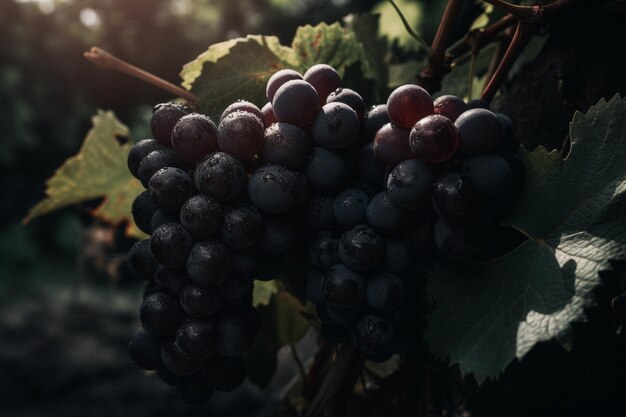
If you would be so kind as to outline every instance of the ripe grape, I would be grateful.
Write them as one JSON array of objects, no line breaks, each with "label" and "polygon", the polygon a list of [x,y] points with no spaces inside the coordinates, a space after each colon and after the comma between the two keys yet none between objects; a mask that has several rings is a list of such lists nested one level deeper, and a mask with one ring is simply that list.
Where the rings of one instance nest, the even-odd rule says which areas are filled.
[{"label": "ripe grape", "polygon": [[135,198],[132,205],[131,211],[135,225],[143,232],[149,234],[152,232],[151,220],[153,215],[159,209],[152,201],[148,191],[144,191]]},{"label": "ripe grape", "polygon": [[469,158],[464,161],[462,169],[464,174],[468,177],[477,192],[482,198],[493,200],[503,197],[509,192],[512,182],[512,173],[510,165],[502,156],[493,154],[491,155],[485,155]]},{"label": "ripe grape", "polygon": [[342,149],[353,143],[359,133],[360,125],[360,120],[356,112],[346,104],[339,102],[335,102],[324,105],[314,121],[312,129],[312,137],[314,142],[318,145],[327,149]]},{"label": "ripe grape", "polygon": [[388,239],[385,243],[385,253],[384,255],[385,269],[390,272],[395,273],[402,273],[407,271],[410,267],[413,261],[412,254],[407,244],[403,240],[397,239]]},{"label": "ripe grape", "polygon": [[193,318],[206,318],[216,313],[220,306],[220,300],[217,296],[216,290],[212,288],[206,288],[189,282],[180,292],[180,303],[182,308],[186,314]]},{"label": "ripe grape", "polygon": [[502,113],[495,113],[499,121],[502,128],[502,134],[500,143],[498,147],[505,149],[509,148],[514,145],[514,126],[512,121],[509,117]]},{"label": "ripe grape", "polygon": [[177,223],[165,223],[154,230],[150,238],[150,250],[157,261],[162,265],[168,268],[176,268],[184,266],[193,243],[193,238],[189,232],[181,225]]},{"label": "ripe grape", "polygon": [[343,159],[337,154],[320,147],[314,147],[312,153],[311,157],[306,167],[306,173],[309,179],[315,188],[321,191],[325,191],[330,190],[340,185],[344,181],[347,174],[347,167]]},{"label": "ripe grape", "polygon": [[153,112],[150,123],[152,132],[155,138],[164,145],[170,147],[172,146],[171,139],[172,130],[178,121],[183,117],[191,113],[191,109],[181,104],[168,102],[169,103],[162,103],[155,106]]},{"label": "ripe grape", "polygon": [[335,218],[339,224],[345,227],[353,227],[359,224],[365,223],[366,219],[366,212],[369,201],[368,196],[362,191],[354,189],[349,189],[341,192],[335,199],[333,206],[333,213]]},{"label": "ripe grape", "polygon": [[274,123],[265,130],[264,141],[263,145],[259,153],[259,159],[261,163],[266,164],[281,165],[293,169],[299,168],[306,164],[311,152],[311,146],[310,141],[304,131],[296,126],[286,123]]},{"label": "ripe grape", "polygon": [[160,291],[174,297],[178,298],[181,290],[187,284],[188,276],[184,269],[170,269],[159,265],[154,275],[154,281]]},{"label": "ripe grape", "polygon": [[397,309],[400,305],[404,296],[404,284],[401,278],[394,274],[387,272],[383,272],[375,275],[369,279],[367,283],[366,294],[367,304],[372,308],[379,311],[391,311]]},{"label": "ripe grape", "polygon": [[321,106],[326,102],[327,98],[330,94],[341,86],[341,78],[334,68],[325,64],[316,64],[309,68],[304,75],[304,80],[312,85],[318,93]]},{"label": "ripe grape", "polygon": [[310,246],[308,251],[309,259],[314,266],[323,270],[325,270],[334,265],[340,262],[338,250],[339,244],[339,240],[333,232],[327,231],[323,232],[320,232]]},{"label": "ripe grape", "polygon": [[150,179],[149,184],[149,190],[152,201],[161,209],[167,211],[178,211],[193,193],[193,182],[190,176],[184,171],[178,168],[166,167],[156,172]]},{"label": "ripe grape", "polygon": [[220,313],[216,320],[217,326],[216,351],[225,356],[231,357],[244,355],[251,347],[260,328],[260,319],[257,311],[253,307],[249,307],[240,311],[228,310]]},{"label": "ripe grape", "polygon": [[483,109],[490,110],[490,105],[486,101],[479,99],[473,99],[469,101],[468,100],[467,107],[469,109]]},{"label": "ripe grape", "polygon": [[261,119],[252,113],[239,110],[227,115],[220,123],[218,129],[218,137],[219,149],[243,161],[253,158],[259,151],[263,145],[264,135],[264,127]]},{"label": "ripe grape", "polygon": [[237,272],[233,272],[228,278],[217,287],[218,296],[221,300],[228,301],[235,301],[244,298],[253,288],[253,280],[246,274]]},{"label": "ripe grape", "polygon": [[364,315],[352,326],[351,339],[354,346],[368,355],[377,355],[384,354],[391,346],[394,339],[394,326],[391,320],[372,315]]},{"label": "ripe grape", "polygon": [[270,102],[269,102],[265,104],[261,110],[263,118],[262,117],[264,127],[266,128],[270,127],[273,123],[277,123],[278,121],[273,111],[272,103]]},{"label": "ripe grape", "polygon": [[176,343],[182,353],[189,358],[195,360],[202,360],[209,356],[214,351],[216,334],[215,327],[213,323],[209,320],[187,319],[181,323],[176,333]]},{"label": "ripe grape", "polygon": [[330,103],[340,102],[345,104],[352,108],[357,114],[359,119],[361,120],[364,118],[365,108],[364,102],[362,97],[355,91],[351,89],[347,88],[338,88],[329,95],[326,101],[327,104]]},{"label": "ripe grape", "polygon": [[166,369],[178,376],[187,376],[192,375],[199,371],[203,362],[188,358],[180,349],[176,342],[172,341],[165,341],[161,347],[161,355],[163,363]]},{"label": "ripe grape", "polygon": [[358,156],[358,175],[369,184],[378,187],[382,187],[386,167],[384,163],[377,158],[372,143],[368,143],[360,149]]},{"label": "ripe grape", "polygon": [[493,150],[498,144],[502,135],[502,129],[499,121],[496,115],[487,109],[479,108],[475,108],[467,111],[460,115],[454,123],[459,133],[460,143],[460,150],[465,153],[471,155],[485,154]]},{"label": "ripe grape", "polygon": [[457,150],[459,143],[459,136],[456,128],[453,122],[445,116],[435,114],[426,117],[417,122],[412,129],[410,133],[410,146],[414,154],[420,159],[431,164],[435,164],[449,159]]},{"label": "ripe grape", "polygon": [[275,254],[285,252],[291,245],[297,236],[298,228],[297,219],[289,213],[278,215],[268,215],[264,216],[263,229],[260,240],[256,244],[257,251],[261,253],[268,253]]},{"label": "ripe grape", "polygon": [[183,317],[183,313],[179,305],[177,300],[166,294],[162,293],[154,293],[144,299],[140,307],[140,317],[143,328],[155,335],[160,336],[166,336],[174,333],[178,327]]},{"label": "ripe grape", "polygon": [[434,113],[444,116],[453,122],[464,112],[468,109],[467,104],[463,100],[456,96],[450,95],[443,95],[434,100]]},{"label": "ripe grape", "polygon": [[146,370],[155,370],[160,368],[163,366],[161,358],[161,340],[144,329],[140,329],[132,338],[129,345],[129,354],[134,363],[140,368]]},{"label": "ripe grape", "polygon": [[197,237],[207,236],[217,231],[222,223],[224,216],[224,211],[220,203],[214,198],[201,194],[197,194],[188,199],[183,205],[180,211],[180,223],[190,232]]},{"label": "ripe grape", "polygon": [[377,158],[389,167],[393,167],[404,160],[413,159],[415,156],[410,146],[409,137],[411,131],[412,130],[389,123],[386,124],[376,133],[374,141],[373,148]]},{"label": "ripe grape", "polygon": [[253,204],[263,212],[273,214],[282,213],[293,207],[296,203],[299,184],[297,176],[291,171],[284,167],[276,165],[269,165],[257,169],[250,178],[248,184],[248,196]]},{"label": "ripe grape", "polygon": [[151,221],[151,226],[153,231],[157,229],[160,226],[167,223],[176,223],[180,222],[179,212],[167,212],[163,210],[159,209],[152,215]]},{"label": "ripe grape", "polygon": [[232,261],[232,268],[233,272],[237,272],[242,273],[248,275],[253,271],[256,263],[256,258],[253,254],[245,252],[238,252],[234,251],[231,253]]},{"label": "ripe grape", "polygon": [[222,113],[220,117],[220,122],[227,116],[232,113],[236,111],[243,111],[251,113],[258,117],[261,120],[263,120],[263,115],[260,109],[254,104],[248,101],[242,100],[240,99],[233,103],[228,106]]},{"label": "ripe grape", "polygon": [[186,265],[189,274],[192,281],[202,286],[211,287],[218,285],[227,279],[232,269],[232,262],[229,251],[225,245],[219,241],[209,240],[196,243],[189,254]]},{"label": "ripe grape", "polygon": [[217,152],[209,155],[199,162],[196,168],[194,176],[195,185],[198,191],[211,196],[222,202],[230,200],[239,195],[245,185],[246,174],[241,162],[229,154],[222,152]]},{"label": "ripe grape", "polygon": [[471,249],[468,232],[464,229],[459,227],[454,227],[446,222],[441,218],[438,218],[435,223],[434,228],[434,237],[438,249],[447,256],[453,259],[467,259],[471,254]]},{"label": "ripe grape", "polygon": [[373,142],[376,134],[385,124],[390,123],[390,120],[387,111],[387,104],[379,104],[372,107],[369,111],[363,123],[363,137],[367,143]]},{"label": "ripe grape", "polygon": [[339,246],[339,254],[343,263],[355,270],[365,270],[373,268],[381,261],[384,254],[384,243],[381,237],[370,227],[363,225],[359,225],[343,234]]},{"label": "ripe grape", "polygon": [[149,181],[154,174],[161,169],[166,167],[170,167],[183,169],[185,165],[176,152],[172,149],[166,149],[157,150],[149,153],[140,161],[138,171],[138,178],[144,187],[148,189]]},{"label": "ripe grape", "polygon": [[438,177],[434,185],[433,200],[433,204],[438,214],[446,219],[449,223],[458,224],[462,224],[468,221],[474,215],[474,187],[466,175],[456,172],[447,172]]},{"label": "ripe grape", "polygon": [[172,131],[171,138],[171,142],[174,149],[180,156],[184,160],[195,163],[208,154],[218,150],[217,128],[211,119],[203,114],[193,113],[183,117],[177,122]]},{"label": "ripe grape", "polygon": [[278,89],[284,84],[288,81],[295,80],[302,80],[303,76],[298,72],[294,70],[290,69],[283,69],[274,73],[269,79],[266,85],[266,97],[271,103]]},{"label": "ripe grape", "polygon": [[275,116],[278,121],[295,125],[301,128],[305,128],[311,125],[315,119],[321,108],[320,98],[314,87],[307,82],[302,80],[293,80],[285,82],[277,91],[272,101],[272,108]]},{"label": "ripe grape", "polygon": [[387,112],[391,121],[397,125],[406,128],[411,128],[421,119],[434,113],[434,108],[432,99],[430,95],[426,90],[419,86],[411,84],[407,84],[397,88],[389,95],[387,103]]},{"label": "ripe grape", "polygon": [[368,205],[366,213],[369,225],[379,232],[391,234],[399,232],[405,225],[406,217],[407,212],[395,205],[390,198],[388,192],[383,191],[374,196]]},{"label": "ripe grape", "polygon": [[421,161],[416,159],[411,159],[399,163],[391,172],[387,181],[387,189],[389,198],[396,206],[406,209],[415,209],[429,203],[432,195],[432,185],[434,178],[432,170],[428,165]]},{"label": "ripe grape", "polygon": [[223,242],[231,248],[236,249],[244,249],[252,246],[260,239],[263,229],[263,219],[260,212],[253,206],[247,203],[238,203],[225,208],[224,213],[224,219],[220,231],[220,237]]},{"label": "ripe grape", "polygon": [[146,280],[152,280],[155,272],[158,266],[157,262],[150,250],[149,239],[145,239],[134,244],[129,251],[127,257],[127,263],[130,270],[133,275]]},{"label": "ripe grape", "polygon": [[330,305],[326,307],[329,316],[333,322],[337,324],[342,326],[347,327],[353,323],[361,314],[363,310],[363,303],[359,302],[358,304],[349,308],[337,308]]},{"label": "ripe grape", "polygon": [[130,171],[134,177],[138,178],[138,173],[139,165],[142,159],[150,153],[154,151],[166,149],[165,146],[155,139],[145,139],[138,142],[132,146],[128,154],[127,160],[127,164]]},{"label": "ripe grape", "polygon": [[356,305],[363,299],[365,288],[365,282],[363,277],[357,273],[351,270],[342,264],[336,264],[327,270],[322,281],[322,295],[326,303],[330,306],[347,309]]}]

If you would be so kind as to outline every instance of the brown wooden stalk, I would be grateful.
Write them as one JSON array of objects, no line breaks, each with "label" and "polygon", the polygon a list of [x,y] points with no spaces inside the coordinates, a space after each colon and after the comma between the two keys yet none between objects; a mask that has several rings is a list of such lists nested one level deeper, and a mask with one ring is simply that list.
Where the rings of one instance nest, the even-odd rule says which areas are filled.
[{"label": "brown wooden stalk", "polygon": [[91,50],[84,53],[84,57],[95,64],[101,67],[114,70],[129,75],[170,93],[178,97],[182,97],[192,104],[197,103],[198,97],[188,91],[165,80],[157,76],[137,67],[125,61],[98,47],[92,47]]}]

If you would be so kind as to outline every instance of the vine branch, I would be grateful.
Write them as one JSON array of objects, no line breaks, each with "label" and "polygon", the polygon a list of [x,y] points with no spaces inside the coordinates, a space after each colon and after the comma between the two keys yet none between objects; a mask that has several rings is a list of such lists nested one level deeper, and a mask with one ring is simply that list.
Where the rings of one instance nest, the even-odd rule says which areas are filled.
[{"label": "vine branch", "polygon": [[176,96],[184,98],[191,103],[197,103],[198,97],[188,91],[165,80],[157,76],[137,67],[125,61],[98,47],[93,47],[82,55],[96,65],[101,67],[114,70],[129,75],[170,93]]}]

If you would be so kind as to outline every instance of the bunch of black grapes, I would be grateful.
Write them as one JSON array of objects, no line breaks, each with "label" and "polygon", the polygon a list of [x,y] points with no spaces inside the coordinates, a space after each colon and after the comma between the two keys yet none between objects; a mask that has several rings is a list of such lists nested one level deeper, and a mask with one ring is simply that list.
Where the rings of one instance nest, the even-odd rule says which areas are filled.
[{"label": "bunch of black grapes", "polygon": [[403,85],[392,92],[387,103],[366,110],[360,94],[342,86],[336,69],[319,63],[303,74],[287,69],[277,71],[266,85],[267,104],[261,109],[242,99],[225,108],[217,125],[208,117],[177,103],[156,105],[150,125],[155,138],[143,140],[134,146],[128,156],[128,167],[147,189],[135,199],[132,210],[136,226],[152,236],[132,247],[127,261],[134,274],[148,281],[140,311],[142,327],[129,346],[132,359],[143,369],[156,370],[165,382],[175,385],[183,400],[194,404],[206,401],[214,390],[229,391],[241,385],[247,372],[242,357],[251,347],[261,324],[252,303],[253,281],[275,279],[285,268],[285,254],[295,246],[306,248],[295,261],[309,271],[307,276],[289,278],[306,281],[306,297],[316,305],[323,338],[333,343],[352,343],[372,360],[384,360],[393,354],[405,352],[411,341],[404,327],[411,327],[415,311],[416,261],[431,244],[454,260],[473,257],[475,230],[498,220],[510,200],[514,183],[520,181],[520,161],[514,153],[513,126],[507,116],[490,112],[486,103],[444,95],[434,101],[426,91],[415,85]]}]

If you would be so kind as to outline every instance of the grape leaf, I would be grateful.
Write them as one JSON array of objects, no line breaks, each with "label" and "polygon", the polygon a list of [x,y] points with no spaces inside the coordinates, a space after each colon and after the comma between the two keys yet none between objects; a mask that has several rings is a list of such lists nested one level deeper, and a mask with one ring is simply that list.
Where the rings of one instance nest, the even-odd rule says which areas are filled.
[{"label": "grape leaf", "polygon": [[278,289],[275,280],[267,281],[261,281],[257,280],[254,282],[253,297],[253,306],[265,305],[269,305],[273,294],[277,293]]},{"label": "grape leaf", "polygon": [[141,184],[130,173],[127,167],[127,155],[133,143],[120,144],[117,137],[128,137],[129,129],[119,121],[111,111],[100,111],[92,119],[93,126],[87,134],[78,154],[66,160],[46,182],[46,197],[32,208],[22,223],[27,223],[33,219],[64,207],[98,198],[104,198],[103,203],[92,212],[95,217],[112,224],[118,224],[126,220],[128,225],[127,233],[138,238],[146,237],[134,224],[130,213],[133,200],[142,190]]},{"label": "grape leaf", "polygon": [[261,319],[261,332],[256,338],[254,347],[246,357],[248,376],[251,381],[262,388],[266,387],[275,373],[277,366],[277,353],[282,346],[295,344],[303,337],[309,327],[309,322],[302,314],[305,308],[295,297],[285,290],[280,290],[272,295],[270,302],[266,305],[260,305],[258,309]]},{"label": "grape leaf", "polygon": [[593,290],[601,283],[597,272],[610,269],[609,260],[626,258],[626,104],[626,100],[617,96],[607,102],[602,100],[585,114],[576,113],[570,127],[571,151],[564,160],[556,151],[549,152],[541,146],[532,152],[522,149],[521,155],[525,168],[525,185],[515,209],[504,223],[528,235],[528,240],[511,253],[490,262],[447,265],[428,274],[428,289],[434,300],[434,309],[429,315],[425,339],[435,353],[459,364],[463,373],[473,373],[479,382],[498,375],[515,358],[522,358],[536,343],[555,338],[567,347],[571,323],[585,320],[584,309],[594,304]]}]

